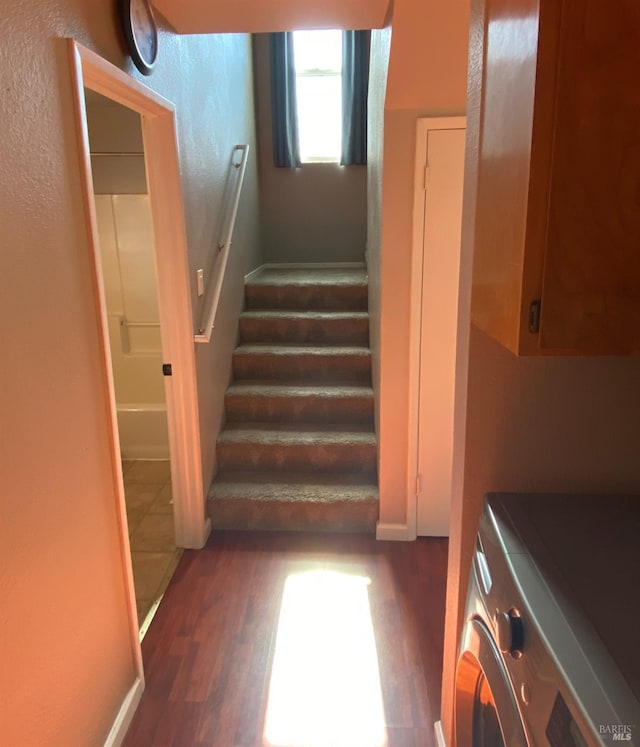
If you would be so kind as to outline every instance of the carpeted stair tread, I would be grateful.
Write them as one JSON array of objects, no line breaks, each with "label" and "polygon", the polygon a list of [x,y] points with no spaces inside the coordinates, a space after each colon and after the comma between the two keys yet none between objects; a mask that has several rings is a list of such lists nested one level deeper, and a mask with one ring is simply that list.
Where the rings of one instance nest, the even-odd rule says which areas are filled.
[{"label": "carpeted stair tread", "polygon": [[355,382],[367,385],[371,383],[371,354],[369,348],[361,346],[349,346],[251,343],[238,346],[233,355],[233,373],[236,380],[254,379],[258,377],[285,382],[298,381],[307,381],[324,382],[336,380]]},{"label": "carpeted stair tread", "polygon": [[312,267],[306,268],[292,268],[272,266],[262,268],[246,282],[246,286],[263,285],[325,285],[329,286],[344,285],[367,286],[367,273],[365,267],[345,268],[316,268]]},{"label": "carpeted stair tread", "polygon": [[315,355],[324,356],[328,355],[337,356],[359,356],[370,357],[371,353],[370,348],[363,346],[331,345],[310,344],[306,345],[295,343],[290,344],[282,343],[245,343],[238,346],[233,353],[237,355],[262,354],[290,356],[301,355]]},{"label": "carpeted stair tread", "polygon": [[289,424],[273,423],[252,424],[240,423],[228,423],[220,434],[218,440],[218,444],[231,443],[255,443],[287,445],[313,445],[322,446],[330,444],[347,446],[351,444],[375,445],[376,441],[372,428],[364,426],[360,428],[351,424],[342,426],[335,424],[325,425],[317,423],[303,425],[298,423]]},{"label": "carpeted stair tread", "polygon": [[309,320],[328,321],[340,321],[356,319],[364,321],[368,321],[369,315],[367,311],[348,310],[344,311],[308,310],[282,309],[262,309],[258,310],[249,310],[241,312],[240,319],[260,319],[265,318],[298,320],[303,321]]},{"label": "carpeted stair tread", "polygon": [[253,470],[298,471],[375,474],[376,468],[376,439],[372,426],[345,425],[313,423],[309,424],[285,423],[229,423],[218,437],[217,446],[218,467],[222,470]]},{"label": "carpeted stair tread", "polygon": [[369,316],[367,312],[353,311],[335,312],[329,311],[271,310],[244,311],[239,318],[240,341],[248,343],[255,342],[276,342],[363,345],[369,345]]},{"label": "carpeted stair tread", "polygon": [[268,381],[236,382],[229,386],[227,396],[235,396],[239,395],[261,397],[288,397],[297,398],[312,397],[332,399],[337,399],[347,397],[373,398],[373,391],[372,386],[348,384],[325,384],[321,385],[315,384],[293,383],[278,384]]},{"label": "carpeted stair tread", "polygon": [[247,309],[275,309],[339,311],[350,310],[367,311],[368,280],[365,268],[267,268],[262,269],[245,283],[245,298]]},{"label": "carpeted stair tread", "polygon": [[238,470],[219,470],[214,482],[242,484],[248,483],[261,484],[273,483],[273,484],[294,486],[312,483],[318,485],[329,487],[342,486],[347,487],[351,486],[365,488],[370,491],[378,491],[377,480],[369,475],[355,472],[351,473],[319,473],[312,471],[300,471],[292,470],[285,473],[271,470],[257,470],[242,469]]},{"label": "carpeted stair tread", "polygon": [[246,422],[321,422],[341,424],[356,423],[366,423],[373,424],[374,414],[374,398],[371,386],[361,385],[321,382],[315,384],[300,382],[287,384],[277,380],[264,380],[256,382],[246,382],[238,381],[229,387],[225,395],[225,407],[227,423]]},{"label": "carpeted stair tread", "polygon": [[209,492],[209,513],[213,528],[224,529],[296,531],[359,532],[374,533],[378,514],[378,489],[375,478],[348,474],[342,475],[309,472],[232,471],[219,473]]},{"label": "carpeted stair tread", "polygon": [[259,387],[263,386],[284,387],[298,387],[302,389],[319,387],[332,389],[341,387],[352,388],[358,390],[365,390],[373,391],[370,384],[363,384],[346,379],[332,379],[324,383],[314,382],[310,382],[303,378],[296,380],[287,379],[286,381],[279,381],[268,378],[257,377],[252,379],[248,378],[234,381],[228,388],[235,387],[254,386]]},{"label": "carpeted stair tread", "polygon": [[223,500],[290,503],[295,502],[329,504],[344,502],[365,502],[378,500],[378,487],[371,482],[362,484],[339,482],[332,475],[330,480],[322,481],[317,474],[301,474],[299,480],[282,479],[276,474],[263,473],[260,481],[243,479],[242,473],[230,473],[217,478],[210,488],[209,497],[212,501]]},{"label": "carpeted stair tread", "polygon": [[245,282],[246,310],[240,315],[239,344],[233,355],[233,381],[225,395],[226,425],[216,441],[218,473],[210,488],[208,508],[213,527],[222,529],[374,532],[378,517],[377,452],[374,428],[374,397],[371,382],[371,352],[369,347],[368,282],[366,267],[270,267],[263,267]]}]

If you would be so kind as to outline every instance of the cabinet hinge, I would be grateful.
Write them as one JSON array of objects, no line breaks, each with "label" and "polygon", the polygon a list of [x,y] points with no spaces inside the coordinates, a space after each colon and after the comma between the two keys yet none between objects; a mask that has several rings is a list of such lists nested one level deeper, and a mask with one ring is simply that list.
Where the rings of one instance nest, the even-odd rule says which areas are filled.
[{"label": "cabinet hinge", "polygon": [[529,322],[528,327],[530,333],[539,333],[540,329],[540,316],[541,302],[539,299],[531,302],[529,310]]},{"label": "cabinet hinge", "polygon": [[163,363],[162,366],[162,370],[163,376],[172,376],[172,364],[168,363]]}]

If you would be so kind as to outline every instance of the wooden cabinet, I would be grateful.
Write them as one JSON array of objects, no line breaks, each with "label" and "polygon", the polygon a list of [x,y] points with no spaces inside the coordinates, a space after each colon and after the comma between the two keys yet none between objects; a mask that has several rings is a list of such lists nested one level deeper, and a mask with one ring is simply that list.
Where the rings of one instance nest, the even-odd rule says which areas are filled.
[{"label": "wooden cabinet", "polygon": [[472,43],[484,44],[476,74],[483,95],[470,98],[479,102],[479,153],[472,317],[475,324],[517,354],[636,354],[640,352],[640,1],[631,0],[484,0],[482,29],[472,29]]}]

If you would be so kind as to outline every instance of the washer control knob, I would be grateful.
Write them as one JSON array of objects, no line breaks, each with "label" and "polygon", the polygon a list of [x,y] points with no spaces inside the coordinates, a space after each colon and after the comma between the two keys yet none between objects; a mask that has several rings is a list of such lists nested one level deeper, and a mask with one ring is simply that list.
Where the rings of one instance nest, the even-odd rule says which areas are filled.
[{"label": "washer control knob", "polygon": [[515,658],[519,658],[522,654],[524,643],[524,634],[522,620],[516,609],[512,609],[507,612],[499,612],[497,609],[494,618],[496,626],[498,643],[500,650],[504,653],[509,653]]}]

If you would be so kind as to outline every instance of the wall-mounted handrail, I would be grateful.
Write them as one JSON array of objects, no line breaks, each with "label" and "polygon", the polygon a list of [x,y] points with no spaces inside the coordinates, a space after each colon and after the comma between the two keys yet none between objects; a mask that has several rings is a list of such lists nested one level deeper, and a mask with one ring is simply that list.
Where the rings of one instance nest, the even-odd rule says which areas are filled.
[{"label": "wall-mounted handrail", "polygon": [[229,253],[231,247],[234,228],[249,150],[249,144],[235,145],[232,153],[227,184],[225,204],[223,208],[220,238],[215,248],[205,282],[205,286],[197,332],[194,336],[195,342],[205,343],[210,341],[222,287]]}]

